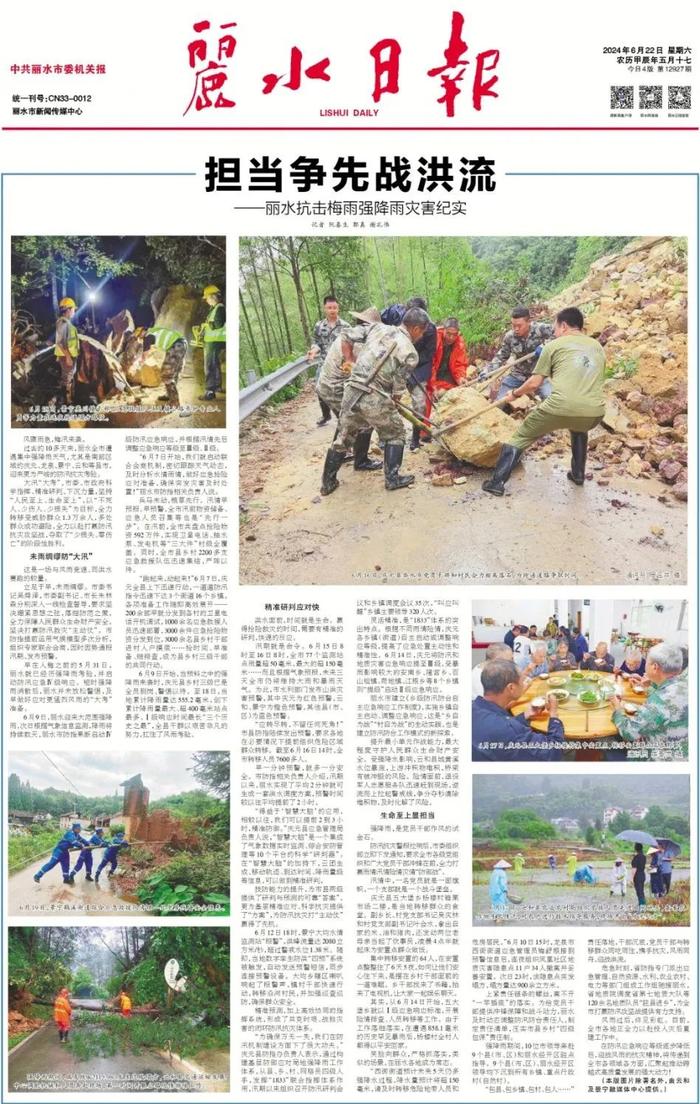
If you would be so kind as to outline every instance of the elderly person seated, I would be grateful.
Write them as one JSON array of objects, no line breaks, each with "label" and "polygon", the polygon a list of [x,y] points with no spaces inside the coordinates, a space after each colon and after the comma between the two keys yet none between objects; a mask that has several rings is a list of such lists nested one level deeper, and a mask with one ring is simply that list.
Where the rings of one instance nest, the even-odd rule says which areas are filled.
[{"label": "elderly person seated", "polygon": [[495,642],[488,645],[484,654],[484,661],[473,668],[472,673],[472,701],[482,693],[482,689],[481,674],[486,664],[492,660],[497,659],[513,660],[513,649],[504,643]]},{"label": "elderly person seated", "polygon": [[540,641],[533,643],[529,661],[522,671],[527,685],[534,678],[548,674],[549,670],[549,666],[547,654],[547,647],[545,642]]},{"label": "elderly person seated", "polygon": [[613,657],[608,651],[608,647],[607,642],[598,642],[594,654],[586,653],[581,664],[581,669],[586,670],[597,671],[609,673],[613,672],[615,666]]},{"label": "elderly person seated", "polygon": [[683,652],[678,645],[666,642],[654,646],[649,650],[646,663],[646,678],[651,685],[646,701],[631,717],[625,713],[621,698],[615,695],[611,700],[613,707],[613,721],[618,729],[619,737],[630,744],[628,758],[662,761],[686,759],[688,752],[688,686],[687,675],[683,668]]},{"label": "elderly person seated", "polygon": [[627,647],[624,661],[619,668],[615,668],[615,674],[625,674],[631,676],[636,680],[644,678],[646,665],[641,649],[637,647]]},{"label": "elderly person seated", "polygon": [[578,668],[578,663],[574,654],[570,650],[569,644],[566,638],[558,641],[557,647],[555,653],[549,657],[549,670],[553,672],[558,671],[574,670]]},{"label": "elderly person seated", "polygon": [[508,708],[520,697],[524,687],[521,673],[511,660],[496,659],[485,664],[481,676],[483,695],[476,698],[472,704],[472,757],[474,761],[544,762],[562,759],[564,730],[557,714],[557,699],[551,695],[547,698],[548,724],[546,733],[540,733],[530,727],[529,719],[536,714],[534,707],[529,703],[522,715],[512,716]]}]

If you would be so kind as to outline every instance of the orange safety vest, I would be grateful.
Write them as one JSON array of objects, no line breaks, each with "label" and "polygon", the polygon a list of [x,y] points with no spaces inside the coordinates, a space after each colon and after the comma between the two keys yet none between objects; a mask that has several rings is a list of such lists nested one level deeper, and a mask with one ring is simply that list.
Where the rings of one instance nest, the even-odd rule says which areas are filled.
[{"label": "orange safety vest", "polygon": [[72,1010],[68,999],[60,995],[55,999],[54,1006],[54,1022],[63,1030],[67,1030],[70,1025]]}]

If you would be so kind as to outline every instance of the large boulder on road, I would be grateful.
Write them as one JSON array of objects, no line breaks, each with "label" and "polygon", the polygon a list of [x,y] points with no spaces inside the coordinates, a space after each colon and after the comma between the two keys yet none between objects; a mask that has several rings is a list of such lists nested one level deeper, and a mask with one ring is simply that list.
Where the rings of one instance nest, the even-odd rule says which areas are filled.
[{"label": "large boulder on road", "polygon": [[[430,416],[439,427],[454,423],[456,427],[437,438],[458,458],[479,467],[493,468],[499,455],[502,445],[510,440],[518,428],[517,423],[499,408],[495,407],[473,388],[457,387],[444,394]],[[481,415],[461,424],[455,424],[483,410]]]}]

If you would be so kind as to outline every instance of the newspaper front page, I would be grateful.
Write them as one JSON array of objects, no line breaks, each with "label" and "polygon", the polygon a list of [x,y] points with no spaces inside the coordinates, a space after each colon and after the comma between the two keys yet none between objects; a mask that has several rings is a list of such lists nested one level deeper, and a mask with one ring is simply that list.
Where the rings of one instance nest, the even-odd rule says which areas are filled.
[{"label": "newspaper front page", "polygon": [[356,4],[350,8],[176,0],[169,5],[67,8],[42,2],[6,7],[1,38],[3,638],[3,1101],[131,1100],[355,1101],[697,1101],[697,627],[698,39],[695,6],[639,3],[565,10],[558,4]]}]

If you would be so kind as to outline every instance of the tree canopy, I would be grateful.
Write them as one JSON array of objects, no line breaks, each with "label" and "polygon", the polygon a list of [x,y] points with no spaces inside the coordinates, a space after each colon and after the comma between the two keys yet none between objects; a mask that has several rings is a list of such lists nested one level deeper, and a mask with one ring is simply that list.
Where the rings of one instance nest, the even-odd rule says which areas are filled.
[{"label": "tree canopy", "polygon": [[332,293],[339,301],[341,316],[352,322],[349,312],[373,305],[379,309],[419,294],[426,299],[431,317],[437,322],[452,314],[459,319],[463,336],[474,356],[493,344],[508,327],[511,309],[518,304],[532,305],[582,278],[593,260],[622,246],[631,239],[598,237],[482,238],[436,237],[288,237],[241,238],[239,282],[241,386],[247,385],[249,372],[260,375],[310,348],[313,323],[323,315],[323,297]]}]

